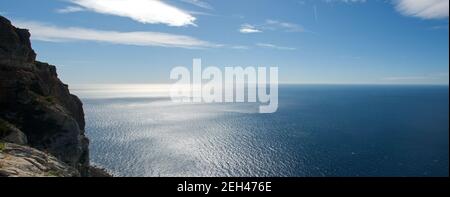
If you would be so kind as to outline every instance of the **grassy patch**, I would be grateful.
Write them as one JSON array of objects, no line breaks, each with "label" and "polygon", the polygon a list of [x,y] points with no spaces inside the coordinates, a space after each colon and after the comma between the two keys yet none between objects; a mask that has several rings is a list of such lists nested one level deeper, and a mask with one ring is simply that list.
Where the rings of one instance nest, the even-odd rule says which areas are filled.
[{"label": "grassy patch", "polygon": [[57,177],[61,176],[60,175],[58,172],[51,170],[47,172],[46,171],[46,176]]},{"label": "grassy patch", "polygon": [[57,101],[56,97],[50,95],[48,96],[44,96],[36,93],[32,91],[29,91],[30,95],[30,96],[33,100],[35,104],[40,104],[44,102],[48,104],[56,104],[57,102]]},{"label": "grassy patch", "polygon": [[0,152],[3,152],[6,148],[6,143],[2,142],[0,142]]},{"label": "grassy patch", "polygon": [[56,102],[56,98],[55,98],[52,96],[47,96],[43,98],[45,99],[44,100],[49,103],[51,104],[55,104]]},{"label": "grassy patch", "polygon": [[4,136],[9,129],[8,123],[2,119],[0,119],[0,137]]}]

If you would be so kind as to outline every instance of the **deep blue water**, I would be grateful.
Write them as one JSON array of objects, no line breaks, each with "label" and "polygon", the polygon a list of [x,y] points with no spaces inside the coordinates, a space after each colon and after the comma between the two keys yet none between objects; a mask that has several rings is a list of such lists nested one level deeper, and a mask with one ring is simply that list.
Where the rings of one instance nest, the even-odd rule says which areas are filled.
[{"label": "deep blue water", "polygon": [[299,86],[284,86],[280,87],[279,107],[277,112],[272,114],[258,114],[255,104],[185,104],[173,103],[166,98],[83,98],[87,124],[86,132],[91,141],[90,150],[93,163],[106,168],[120,176],[449,176],[449,86],[329,86],[321,85]]}]

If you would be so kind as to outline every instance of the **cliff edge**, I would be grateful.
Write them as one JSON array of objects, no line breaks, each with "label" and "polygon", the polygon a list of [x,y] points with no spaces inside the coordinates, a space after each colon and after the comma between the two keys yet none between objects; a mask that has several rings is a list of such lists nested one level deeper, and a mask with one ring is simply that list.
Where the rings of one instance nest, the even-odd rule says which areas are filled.
[{"label": "cliff edge", "polygon": [[[47,166],[53,175],[76,176],[89,176],[90,172],[88,145],[89,141],[84,132],[85,124],[82,103],[78,97],[70,93],[66,84],[62,83],[58,77],[55,66],[42,62],[36,61],[36,54],[31,46],[29,30],[14,27],[8,19],[0,16],[0,149],[0,176],[18,176],[33,175],[33,172],[26,174],[26,170],[5,171],[5,166],[15,164],[10,160],[15,157],[19,163],[25,158],[23,163],[39,164],[30,160],[34,159],[53,162],[41,162],[39,166],[45,166],[45,164],[58,163],[58,168]],[[41,168],[43,172],[34,171],[36,176],[50,174]],[[30,155],[36,155],[33,159]]]}]

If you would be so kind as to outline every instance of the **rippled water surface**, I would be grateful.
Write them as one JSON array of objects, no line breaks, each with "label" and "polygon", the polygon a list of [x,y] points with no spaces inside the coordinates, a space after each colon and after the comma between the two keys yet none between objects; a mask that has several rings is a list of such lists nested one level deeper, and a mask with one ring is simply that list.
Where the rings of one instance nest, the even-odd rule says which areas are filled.
[{"label": "rippled water surface", "polygon": [[88,94],[93,92],[101,94],[94,90],[75,89],[74,93],[82,96],[87,122],[86,131],[91,141],[90,150],[93,163],[104,167],[120,176],[448,176],[448,155],[449,111],[448,86],[281,86],[280,90],[279,107],[278,112],[271,114],[257,114],[257,104],[246,103],[236,104],[183,104],[171,102],[168,98],[147,95],[129,96],[123,93],[119,96],[104,98]]}]

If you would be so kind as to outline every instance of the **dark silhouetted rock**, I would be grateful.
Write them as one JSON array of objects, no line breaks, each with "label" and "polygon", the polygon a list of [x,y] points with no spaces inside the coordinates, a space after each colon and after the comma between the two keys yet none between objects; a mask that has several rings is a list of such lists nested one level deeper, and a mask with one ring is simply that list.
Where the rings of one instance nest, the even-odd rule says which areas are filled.
[{"label": "dark silhouetted rock", "polygon": [[32,147],[51,154],[60,160],[79,171],[82,176],[88,176],[89,172],[89,153],[88,148],[89,140],[84,134],[85,120],[81,101],[69,92],[68,86],[60,81],[57,75],[55,66],[40,62],[35,60],[36,55],[31,47],[30,40],[30,35],[27,30],[16,28],[5,18],[0,16],[0,118],[7,122],[9,126],[9,133],[13,130],[17,133],[9,137],[17,142],[26,137],[26,143]]},{"label": "dark silhouetted rock", "polygon": [[10,21],[0,15],[0,61],[10,61],[29,62],[31,63],[35,61],[36,55],[31,46],[30,39],[30,34],[28,30],[16,28],[12,26]]},{"label": "dark silhouetted rock", "polygon": [[18,144],[23,145],[27,144],[27,138],[25,134],[13,125],[7,122],[2,119],[0,119],[0,139],[4,140],[2,141]]}]

